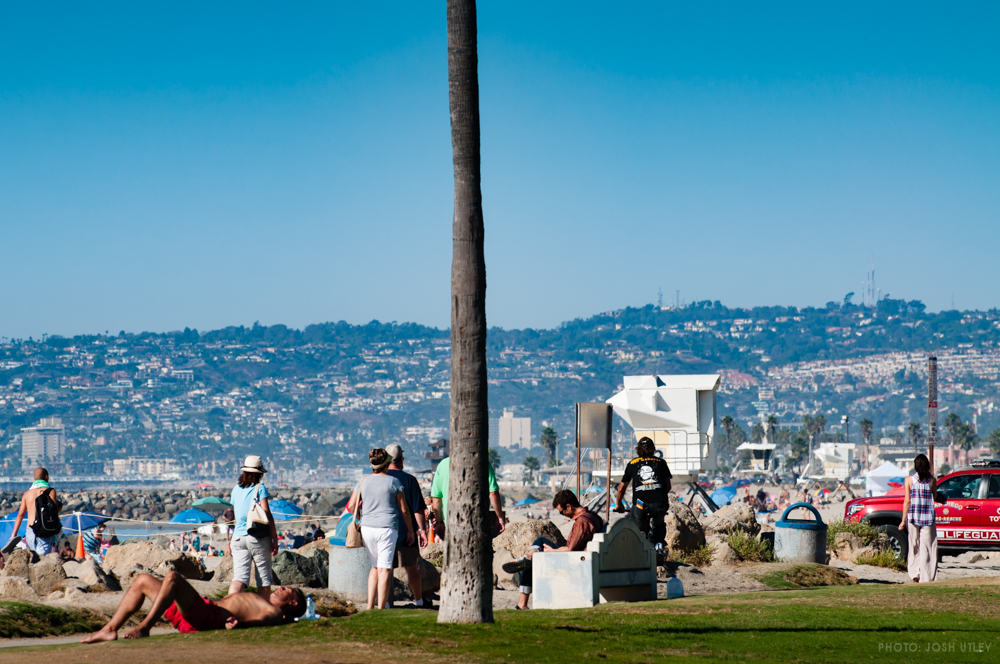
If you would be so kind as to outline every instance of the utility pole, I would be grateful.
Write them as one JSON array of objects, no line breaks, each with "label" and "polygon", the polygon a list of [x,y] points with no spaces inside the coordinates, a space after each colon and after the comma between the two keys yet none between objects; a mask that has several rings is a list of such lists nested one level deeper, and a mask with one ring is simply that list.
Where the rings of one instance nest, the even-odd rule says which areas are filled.
[{"label": "utility pole", "polygon": [[934,446],[937,441],[938,431],[938,406],[937,383],[937,363],[936,356],[929,356],[928,361],[928,433],[927,431],[929,459],[932,475],[934,472]]}]

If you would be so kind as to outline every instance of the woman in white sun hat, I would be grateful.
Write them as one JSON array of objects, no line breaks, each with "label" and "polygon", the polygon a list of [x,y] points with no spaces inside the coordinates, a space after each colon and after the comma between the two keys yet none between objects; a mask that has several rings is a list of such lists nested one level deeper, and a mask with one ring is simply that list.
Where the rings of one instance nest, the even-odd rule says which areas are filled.
[{"label": "woman in white sun hat", "polygon": [[[233,556],[233,579],[229,588],[229,594],[242,592],[250,583],[251,559],[255,566],[259,577],[258,594],[266,599],[270,597],[272,581],[271,565],[273,556],[277,554],[278,542],[275,523],[268,504],[269,493],[262,482],[263,475],[267,472],[260,457],[256,455],[249,455],[245,459],[237,485],[233,487],[230,499],[235,515],[233,537],[227,544],[226,554]],[[248,517],[255,504],[259,504],[265,513],[267,524],[256,523]]]}]

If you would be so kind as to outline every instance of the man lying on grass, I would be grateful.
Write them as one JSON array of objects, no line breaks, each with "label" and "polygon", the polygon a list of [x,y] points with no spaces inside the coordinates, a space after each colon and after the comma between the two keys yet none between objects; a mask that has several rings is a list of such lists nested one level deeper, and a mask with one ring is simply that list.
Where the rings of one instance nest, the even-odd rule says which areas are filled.
[{"label": "man lying on grass", "polygon": [[203,598],[178,572],[170,571],[162,582],[146,573],[138,576],[127,591],[114,616],[101,630],[82,640],[86,643],[117,640],[117,630],[141,608],[147,597],[153,602],[148,614],[136,628],[126,634],[125,638],[134,639],[148,636],[151,627],[161,616],[173,624],[181,633],[275,625],[303,616],[306,606],[306,600],[301,590],[284,587],[272,589],[269,601],[254,593],[233,593],[216,602]]}]

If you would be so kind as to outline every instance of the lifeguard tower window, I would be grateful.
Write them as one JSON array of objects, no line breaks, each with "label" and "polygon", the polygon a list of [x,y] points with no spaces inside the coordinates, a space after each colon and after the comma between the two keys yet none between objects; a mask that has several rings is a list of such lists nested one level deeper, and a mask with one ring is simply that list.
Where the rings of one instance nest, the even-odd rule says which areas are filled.
[{"label": "lifeguard tower window", "polygon": [[749,467],[740,472],[759,473],[772,470],[771,459],[776,445],[771,443],[748,443],[741,444],[736,451],[747,451],[750,455],[750,462]]}]

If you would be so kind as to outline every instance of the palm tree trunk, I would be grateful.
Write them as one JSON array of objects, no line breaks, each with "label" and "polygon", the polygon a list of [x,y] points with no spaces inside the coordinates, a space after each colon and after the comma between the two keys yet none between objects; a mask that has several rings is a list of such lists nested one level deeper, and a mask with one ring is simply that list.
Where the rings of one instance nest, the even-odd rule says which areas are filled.
[{"label": "palm tree trunk", "polygon": [[444,584],[438,622],[471,623],[492,622],[492,546],[487,531],[488,501],[488,415],[487,388],[484,229],[480,180],[480,144],[476,9],[475,0],[447,0],[449,93],[454,173],[454,196],[451,333],[450,487],[445,546]]}]

